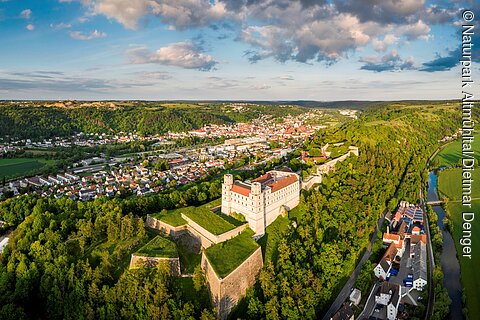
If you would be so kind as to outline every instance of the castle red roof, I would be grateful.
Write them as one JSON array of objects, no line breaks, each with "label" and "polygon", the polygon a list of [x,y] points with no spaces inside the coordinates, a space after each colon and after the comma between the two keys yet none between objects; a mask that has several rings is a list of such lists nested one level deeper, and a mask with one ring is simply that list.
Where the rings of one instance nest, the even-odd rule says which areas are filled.
[{"label": "castle red roof", "polygon": [[234,186],[233,184],[231,191],[248,197],[250,193],[250,189],[245,187],[240,186],[240,185],[235,184]]},{"label": "castle red roof", "polygon": [[272,175],[271,177],[270,173],[267,173],[263,175],[252,180],[252,182],[258,182],[262,184],[271,179],[272,179]]},{"label": "castle red roof", "polygon": [[271,191],[272,193],[277,191],[294,183],[298,181],[297,177],[294,175],[292,175],[280,180],[273,183],[268,186],[270,186],[272,190]]}]

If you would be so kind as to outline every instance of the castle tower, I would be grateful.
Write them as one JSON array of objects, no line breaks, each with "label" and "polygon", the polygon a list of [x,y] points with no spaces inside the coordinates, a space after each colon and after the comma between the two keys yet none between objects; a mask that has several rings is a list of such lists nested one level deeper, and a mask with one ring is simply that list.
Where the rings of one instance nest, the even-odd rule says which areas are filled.
[{"label": "castle tower", "polygon": [[261,184],[258,182],[253,182],[251,185],[251,197],[253,206],[252,207],[253,219],[252,223],[254,224],[250,226],[253,229],[257,235],[263,234],[265,231],[265,221],[263,201],[263,196],[261,188]]},{"label": "castle tower", "polygon": [[224,177],[224,184],[227,185],[231,185],[229,186],[233,185],[233,175],[231,174],[225,174]]},{"label": "castle tower", "polygon": [[224,177],[224,181],[222,185],[222,203],[221,212],[228,215],[231,213],[231,190],[234,182],[233,175],[231,174],[225,174]]}]

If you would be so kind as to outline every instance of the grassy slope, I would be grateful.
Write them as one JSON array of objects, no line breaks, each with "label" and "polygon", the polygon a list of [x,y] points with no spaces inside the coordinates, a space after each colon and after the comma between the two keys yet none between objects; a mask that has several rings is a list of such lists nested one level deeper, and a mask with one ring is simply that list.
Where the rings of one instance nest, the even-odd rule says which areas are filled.
[{"label": "grassy slope", "polygon": [[[462,186],[461,169],[451,169],[441,171],[439,175],[439,193],[449,198],[447,209],[450,213],[454,225],[453,234],[461,268],[462,286],[467,294],[467,307],[471,317],[480,314],[480,304],[476,301],[480,294],[480,278],[477,273],[477,269],[480,264],[480,221],[478,216],[474,221],[472,228],[472,260],[462,257],[462,247],[459,242],[462,235],[462,212],[471,211],[461,205],[461,198]],[[473,206],[471,212],[480,213],[480,186],[478,182],[474,182],[473,185],[472,195],[475,200],[472,201]],[[473,181],[480,181],[480,171],[474,171],[473,176]]]},{"label": "grassy slope", "polygon": [[199,207],[188,207],[181,210],[182,213],[192,220],[197,223],[208,231],[216,235],[222,234],[235,228],[236,226],[228,222],[220,216],[205,208]]},{"label": "grassy slope", "polygon": [[11,159],[0,159],[0,177],[4,176],[9,179],[22,176],[35,170],[41,169],[43,167],[48,164],[53,164],[54,162],[53,160],[49,160],[38,158],[13,158]]},{"label": "grassy slope", "polygon": [[238,236],[232,239],[212,246],[206,249],[205,253],[212,266],[218,275],[222,278],[226,276],[236,268],[258,248],[258,244],[251,238],[253,236],[254,232],[248,229]]},{"label": "grassy slope", "polygon": [[157,257],[174,258],[178,257],[178,252],[175,243],[167,239],[160,236],[157,236],[137,251],[136,254],[141,255],[152,257]]},{"label": "grassy slope", "polygon": [[152,217],[156,218],[170,225],[175,227],[187,224],[186,220],[183,219],[180,213],[186,208],[181,208],[183,209],[177,209],[169,211],[167,214],[157,213],[158,214],[153,214]]},{"label": "grassy slope", "polygon": [[272,223],[266,229],[265,235],[257,241],[262,246],[262,252],[264,256],[264,260],[265,262],[269,260],[274,262],[277,260],[278,252],[277,248],[280,240],[288,228],[289,222],[288,218],[280,216]]},{"label": "grassy slope", "polygon": [[194,270],[196,266],[200,265],[201,261],[201,254],[192,252],[186,245],[180,242],[177,242],[177,247],[179,255],[182,272],[182,273],[189,274],[193,274]]}]

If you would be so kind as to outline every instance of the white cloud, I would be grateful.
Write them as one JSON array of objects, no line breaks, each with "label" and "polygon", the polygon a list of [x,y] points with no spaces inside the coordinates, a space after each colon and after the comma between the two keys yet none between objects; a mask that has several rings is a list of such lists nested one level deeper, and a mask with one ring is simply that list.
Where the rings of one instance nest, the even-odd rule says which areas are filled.
[{"label": "white cloud", "polygon": [[398,37],[392,34],[386,34],[383,39],[384,40],[380,40],[377,38],[373,39],[372,44],[373,48],[377,51],[386,51],[387,47],[395,43],[399,40]]},{"label": "white cloud", "polygon": [[33,24],[28,24],[26,27],[27,30],[32,31],[36,28],[35,27]]},{"label": "white cloud", "polygon": [[82,40],[86,41],[95,39],[104,38],[108,35],[107,34],[103,32],[97,31],[99,30],[95,30],[89,34],[86,34],[79,31],[73,31],[69,32],[70,37],[76,40]]},{"label": "white cloud", "polygon": [[117,21],[129,29],[136,29],[138,24],[138,20],[149,14],[158,16],[164,23],[172,25],[176,29],[180,30],[192,27],[196,27],[207,26],[213,22],[223,19],[228,15],[224,3],[216,1],[212,2],[208,0],[82,0],[82,3],[88,7],[91,14],[95,15],[100,14]]},{"label": "white cloud", "polygon": [[72,27],[72,25],[70,24],[65,23],[61,22],[63,23],[53,24],[54,23],[50,24],[50,26],[51,28],[57,30],[68,29]]},{"label": "white cloud", "polygon": [[421,20],[419,20],[419,21],[413,24],[411,24],[403,25],[398,28],[398,32],[399,34],[404,36],[409,40],[414,40],[418,39],[427,40],[431,37],[429,36],[431,28]]},{"label": "white cloud", "polygon": [[27,20],[31,18],[32,12],[32,10],[30,9],[27,9],[23,10],[20,14],[20,15],[22,18]]},{"label": "white cloud", "polygon": [[139,72],[138,75],[143,78],[153,79],[160,80],[167,80],[172,78],[172,76],[170,73],[166,72],[152,71],[154,72]]},{"label": "white cloud", "polygon": [[266,90],[271,88],[272,87],[266,84],[259,84],[261,85],[256,85],[252,87],[253,89],[258,90]]},{"label": "white cloud", "polygon": [[279,79],[282,80],[294,80],[294,77],[290,75],[282,75],[284,76],[280,76]]},{"label": "white cloud", "polygon": [[311,0],[154,0],[78,0],[88,8],[86,16],[103,15],[120,23],[126,28],[136,29],[141,18],[154,16],[161,20],[169,30],[183,30],[208,26],[217,27],[223,22],[227,22],[237,33],[237,38],[251,46],[246,55],[252,63],[269,57],[281,62],[290,60],[307,63],[321,61],[330,64],[347,57],[351,53],[371,45],[377,52],[386,52],[393,44],[401,44],[407,41],[421,40],[425,41],[430,39],[430,23],[452,19],[452,10],[444,10],[437,6],[427,6],[424,0],[335,0],[329,1]]},{"label": "white cloud", "polygon": [[132,49],[127,52],[130,58],[130,62],[134,64],[144,64],[153,63],[172,66],[175,66],[187,69],[195,69],[203,71],[212,70],[218,62],[211,56],[202,52],[201,48],[189,41],[170,44],[153,52],[144,47],[136,48]]},{"label": "white cloud", "polygon": [[390,52],[382,56],[370,56],[362,58],[359,61],[365,64],[360,68],[363,70],[378,72],[392,71],[405,70],[411,70],[415,69],[414,65],[414,61],[413,57],[407,57],[406,59],[402,59],[398,54],[397,50],[391,50]]}]

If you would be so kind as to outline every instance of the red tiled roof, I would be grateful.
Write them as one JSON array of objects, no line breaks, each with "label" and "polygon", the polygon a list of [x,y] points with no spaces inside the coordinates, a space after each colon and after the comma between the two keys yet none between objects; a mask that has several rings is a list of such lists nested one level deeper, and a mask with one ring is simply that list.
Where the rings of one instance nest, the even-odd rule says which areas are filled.
[{"label": "red tiled roof", "polygon": [[393,261],[397,253],[397,249],[394,244],[395,243],[391,243],[384,255],[382,259],[388,261]]},{"label": "red tiled roof", "polygon": [[263,175],[252,180],[252,182],[258,182],[262,184],[263,183],[267,181],[273,177],[269,174],[271,173],[267,173]]},{"label": "red tiled roof", "polygon": [[398,244],[399,245],[395,244],[395,246],[398,250],[399,249],[403,248],[404,240],[400,240]]},{"label": "red tiled roof", "polygon": [[280,180],[273,183],[268,186],[270,186],[272,190],[271,191],[272,193],[277,191],[294,183],[298,181],[297,177],[294,175],[292,175]]},{"label": "red tiled roof", "polygon": [[395,222],[396,221],[399,221],[402,217],[402,213],[401,213],[398,211],[397,211],[394,217]]},{"label": "red tiled roof", "polygon": [[420,235],[411,235],[411,239],[410,242],[413,243],[418,243],[420,241],[426,244],[426,234],[422,234]]},{"label": "red tiled roof", "polygon": [[239,185],[233,185],[231,191],[248,197],[250,193],[250,189],[243,187]]},{"label": "red tiled roof", "polygon": [[397,234],[392,234],[384,233],[383,236],[383,241],[388,240],[394,241],[398,241],[400,240],[400,236]]}]

